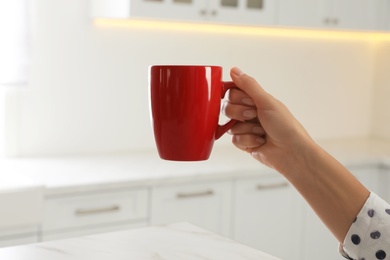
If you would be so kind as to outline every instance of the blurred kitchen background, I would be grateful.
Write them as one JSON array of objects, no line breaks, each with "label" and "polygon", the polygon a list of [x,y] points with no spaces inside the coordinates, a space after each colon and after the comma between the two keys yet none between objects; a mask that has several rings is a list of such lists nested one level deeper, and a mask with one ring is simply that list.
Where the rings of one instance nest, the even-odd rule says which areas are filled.
[{"label": "blurred kitchen background", "polygon": [[[305,215],[306,210],[299,198],[280,213],[301,227],[294,227],[293,237],[279,242],[272,228],[264,239],[256,237],[268,232],[249,227],[246,232],[256,232],[255,238],[240,239],[240,225],[231,224],[246,214],[261,222],[261,217],[274,206],[290,200],[295,191],[279,191],[275,196],[268,193],[248,208],[260,207],[253,213],[233,213],[245,199],[238,196],[237,176],[246,176],[238,165],[230,174],[213,173],[225,170],[223,159],[213,158],[208,162],[188,166],[159,161],[156,157],[153,134],[150,123],[148,96],[148,66],[154,64],[207,64],[224,66],[224,80],[229,80],[229,69],[235,65],[256,79],[266,90],[285,103],[316,140],[326,143],[347,143],[351,147],[340,153],[340,159],[347,157],[353,168],[363,165],[363,171],[370,171],[363,178],[385,193],[383,162],[378,163],[375,143],[385,147],[390,137],[390,0],[384,0],[107,0],[25,1],[27,24],[26,44],[20,50],[25,53],[29,64],[27,77],[17,84],[2,84],[0,105],[0,126],[3,167],[0,174],[5,181],[14,172],[44,187],[35,196],[44,200],[36,208],[44,212],[41,220],[39,211],[31,214],[38,216],[23,231],[17,232],[12,222],[0,236],[5,241],[21,241],[34,242],[99,232],[128,228],[141,219],[142,225],[156,224],[192,220],[183,215],[156,221],[153,212],[164,215],[164,210],[183,211],[181,206],[154,205],[169,192],[186,183],[199,184],[206,197],[210,195],[208,184],[223,184],[222,192],[212,190],[211,194],[219,199],[210,204],[223,227],[221,233],[255,247],[255,241],[263,241],[271,245],[259,244],[258,248],[286,259],[309,259],[313,252],[322,252],[318,259],[329,259],[337,257],[337,242],[321,227],[317,234],[305,236],[315,229],[307,226],[307,221],[321,225]],[[107,221],[101,215],[89,222],[85,216],[80,223],[69,215],[67,220],[59,220],[71,208],[83,216],[93,212],[95,206],[72,207],[73,202],[106,200],[94,197],[119,192],[123,198],[134,196],[138,204],[150,203],[141,207],[142,214],[129,221],[125,217]],[[272,186],[275,174],[254,163],[245,180],[245,185],[250,185],[263,178]],[[159,165],[162,177],[156,172],[143,183],[132,184],[130,174],[142,168],[141,163]],[[235,150],[230,143],[230,136],[226,135],[215,144],[216,151],[226,151],[245,164],[251,160]],[[99,214],[123,213],[119,204],[110,202],[106,208],[94,210]],[[353,145],[360,144],[374,153],[349,159],[349,151],[360,150]],[[208,215],[198,205],[209,205],[202,201],[182,206],[189,212],[203,211],[205,219]],[[330,242],[323,252],[308,241],[327,237]],[[177,172],[193,168],[188,180]],[[255,167],[259,167],[266,177],[256,176]],[[279,226],[284,230],[284,219],[280,219]],[[133,159],[135,155],[143,154],[143,159]],[[4,246],[23,242],[4,242]],[[8,24],[3,18],[1,28]],[[204,174],[209,177],[193,177]]]}]

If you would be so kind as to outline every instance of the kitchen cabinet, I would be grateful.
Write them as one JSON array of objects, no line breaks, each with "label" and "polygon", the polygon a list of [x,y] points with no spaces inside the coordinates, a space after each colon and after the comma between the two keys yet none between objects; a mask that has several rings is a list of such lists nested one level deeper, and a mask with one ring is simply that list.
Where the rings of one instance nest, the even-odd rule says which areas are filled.
[{"label": "kitchen cabinet", "polygon": [[270,25],[275,24],[277,12],[277,4],[278,0],[222,0],[218,1],[210,0],[118,0],[114,1],[110,0],[91,0],[91,13],[92,17],[116,18],[137,18],[179,20],[190,21],[208,21],[241,24],[247,24]]},{"label": "kitchen cabinet", "polygon": [[254,179],[249,179],[237,180],[235,183],[234,211],[233,224],[233,238],[237,241],[246,244],[255,248],[261,248],[266,252],[276,256],[282,259],[287,259],[296,260],[301,259],[299,255],[302,244],[301,229],[302,226],[303,200],[297,192],[290,186],[286,180],[276,173],[274,173],[270,176],[265,176]]},{"label": "kitchen cabinet", "polygon": [[382,0],[345,0],[341,1],[337,0],[280,0],[278,25],[288,26],[309,27],[334,28],[368,30],[380,29],[381,20],[380,15],[381,7],[383,4]]},{"label": "kitchen cabinet", "polygon": [[231,203],[232,199],[231,194],[232,185],[231,181],[224,181],[220,182],[192,183],[169,186],[160,186],[152,188],[151,210],[151,224],[155,225],[186,221],[209,230],[226,236],[230,236],[231,211]]},{"label": "kitchen cabinet", "polygon": [[382,28],[380,29],[386,30],[390,30],[390,0],[385,0],[381,1],[383,2],[381,6],[381,11],[380,15]]},{"label": "kitchen cabinet", "polygon": [[[311,208],[307,205],[305,205],[305,218],[303,224],[303,238],[304,236],[303,245],[303,256],[301,259],[307,260],[315,258],[315,256],[321,256],[321,259],[344,259],[338,252],[338,242],[336,239],[321,221]],[[370,167],[354,168],[350,170],[368,189],[382,196],[382,191],[380,187],[381,177],[380,167],[375,166]]]},{"label": "kitchen cabinet", "polygon": [[3,172],[0,176],[0,247],[17,245],[36,242],[38,241],[38,230],[39,226],[42,221],[42,216],[44,200],[43,196],[44,190],[42,186],[36,186],[28,179],[18,174],[8,175]]},{"label": "kitchen cabinet", "polygon": [[379,187],[381,191],[381,195],[383,199],[389,203],[390,203],[390,166],[388,165],[381,165],[380,169],[379,167],[380,175]]},{"label": "kitchen cabinet", "polygon": [[109,192],[102,191],[98,193],[78,194],[73,196],[55,197],[46,199],[42,229],[42,240],[48,240],[68,237],[116,230],[124,228],[143,226],[147,223],[148,213],[148,189],[144,189],[108,191]]},{"label": "kitchen cabinet", "polygon": [[38,225],[34,226],[30,226],[13,228],[4,228],[0,229],[0,247],[16,246],[17,245],[27,244],[34,243],[39,241],[38,234]]},{"label": "kitchen cabinet", "polygon": [[124,19],[131,18],[151,19],[179,21],[211,22],[247,25],[276,25],[309,28],[351,29],[358,30],[390,30],[390,0],[384,0],[261,0],[138,0],[90,0],[91,14],[92,18],[120,18]]}]

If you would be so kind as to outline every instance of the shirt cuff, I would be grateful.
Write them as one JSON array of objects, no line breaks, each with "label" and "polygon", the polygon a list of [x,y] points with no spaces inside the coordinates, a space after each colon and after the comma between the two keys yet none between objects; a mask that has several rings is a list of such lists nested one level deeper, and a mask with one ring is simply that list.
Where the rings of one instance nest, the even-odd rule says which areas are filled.
[{"label": "shirt cuff", "polygon": [[352,224],[344,240],[343,245],[339,245],[339,251],[341,255],[348,259],[387,259],[386,254],[390,256],[389,246],[390,244],[390,205],[374,193],[371,192],[363,207]]}]

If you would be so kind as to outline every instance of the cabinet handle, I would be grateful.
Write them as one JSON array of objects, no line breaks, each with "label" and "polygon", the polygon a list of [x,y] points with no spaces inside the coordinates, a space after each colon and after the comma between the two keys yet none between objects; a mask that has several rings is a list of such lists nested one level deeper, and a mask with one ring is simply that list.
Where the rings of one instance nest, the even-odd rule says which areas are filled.
[{"label": "cabinet handle", "polygon": [[338,25],[339,21],[337,18],[334,18],[332,21],[334,25]]},{"label": "cabinet handle", "polygon": [[281,183],[265,184],[258,184],[256,187],[257,190],[262,190],[273,189],[287,187],[289,184],[286,182],[281,182]]},{"label": "cabinet handle", "polygon": [[203,10],[200,10],[200,15],[205,16],[207,15],[207,11],[205,9],[201,9]]},{"label": "cabinet handle", "polygon": [[120,206],[116,205],[111,205],[113,206],[99,208],[87,209],[77,209],[76,208],[75,215],[80,216],[92,215],[97,214],[103,213],[116,212],[120,210]]},{"label": "cabinet handle", "polygon": [[208,190],[206,191],[199,192],[187,193],[177,193],[176,197],[179,199],[182,199],[196,197],[201,197],[210,196],[214,195],[214,192],[212,190]]},{"label": "cabinet handle", "polygon": [[211,13],[212,16],[216,16],[217,15],[217,11],[216,10],[212,10]]}]

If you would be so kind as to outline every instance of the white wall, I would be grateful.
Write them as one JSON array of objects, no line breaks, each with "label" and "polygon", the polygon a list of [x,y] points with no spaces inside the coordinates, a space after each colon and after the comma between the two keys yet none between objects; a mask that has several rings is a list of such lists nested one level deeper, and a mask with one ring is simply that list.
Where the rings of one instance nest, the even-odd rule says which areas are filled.
[{"label": "white wall", "polygon": [[[149,120],[147,74],[149,65],[158,63],[209,64],[222,65],[225,70],[225,80],[229,80],[228,73],[229,68],[236,65],[255,77],[267,90],[286,103],[314,137],[319,139],[369,136],[371,128],[370,114],[372,102],[373,72],[376,46],[369,41],[359,40],[303,38],[297,37],[268,36],[169,30],[94,26],[88,17],[88,0],[69,0],[65,1],[35,0],[33,65],[30,85],[27,89],[19,90],[17,98],[13,97],[8,113],[14,113],[18,118],[13,133],[17,138],[7,149],[10,155],[78,154],[129,151],[155,147]],[[230,142],[230,137],[224,137],[217,145],[224,145]]]},{"label": "white wall", "polygon": [[384,42],[379,44],[376,52],[375,78],[374,89],[374,95],[372,115],[372,131],[374,136],[379,138],[384,139],[390,140],[390,42]]}]

